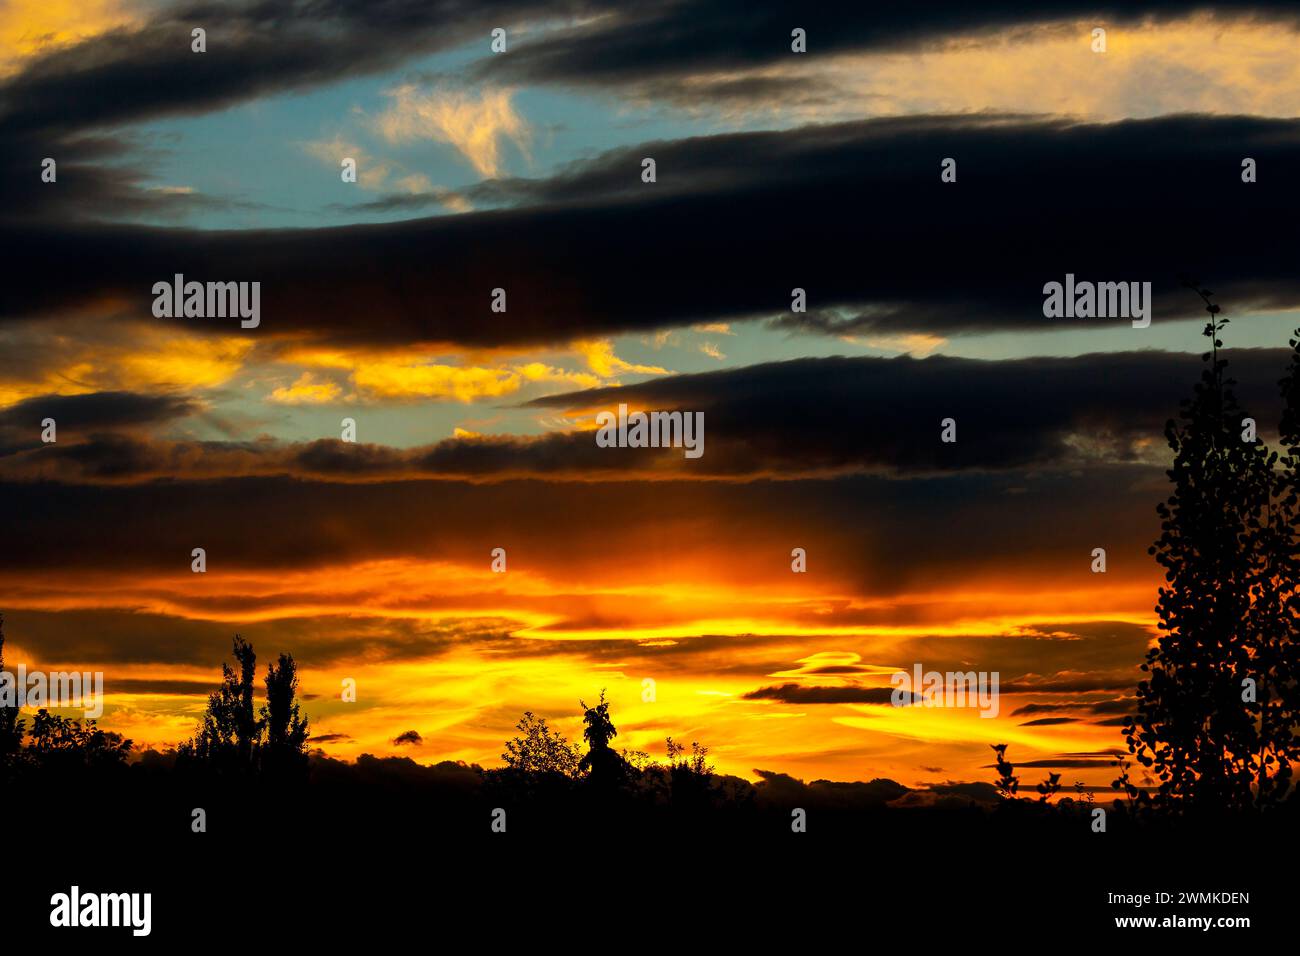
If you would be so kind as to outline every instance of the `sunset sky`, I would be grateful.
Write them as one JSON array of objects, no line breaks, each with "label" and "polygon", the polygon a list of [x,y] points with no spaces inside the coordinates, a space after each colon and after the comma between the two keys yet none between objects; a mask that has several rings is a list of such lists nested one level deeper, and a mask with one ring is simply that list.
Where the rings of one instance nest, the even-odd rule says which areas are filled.
[{"label": "sunset sky", "polygon": [[[1137,3],[1123,17],[1070,1],[1023,4],[819,5],[682,0],[661,4],[329,0],[280,5],[0,1],[0,219],[6,268],[0,299],[0,598],[9,667],[103,670],[108,698],[102,725],[158,749],[189,737],[238,632],[267,660],[286,650],[298,661],[315,745],[342,759],[367,753],[495,764],[525,709],[580,740],[580,701],[608,691],[620,745],[664,759],[664,737],[701,742],[723,772],[924,784],[992,779],[990,743],[1007,743],[1028,784],[1057,769],[1066,783],[1110,784],[1120,730],[1155,623],[1157,503],[1168,495],[1163,427],[1199,374],[1201,303],[1177,278],[1195,274],[1224,306],[1238,395],[1269,438],[1300,297],[1295,225],[1300,219],[1300,15],[1283,3]],[[704,412],[705,453],[596,447],[595,416],[619,406]],[[1001,713],[889,706],[890,673],[923,669],[999,672]],[[1153,283],[1155,320],[1044,318],[1042,285],[1065,278]],[[261,282],[260,326],[228,318],[155,318],[152,286],[181,273],[189,280]],[[939,442],[945,417],[957,419],[957,443]],[[207,573],[191,572],[191,549],[206,549]],[[791,549],[806,549],[807,573],[791,572]],[[1107,573],[1091,572],[1093,548],[1107,550]],[[791,52],[792,29],[806,30],[807,53]],[[344,678],[357,681],[357,702],[339,700]],[[57,421],[57,443],[41,442],[43,419]],[[791,311],[792,289],[806,289],[807,312]],[[341,442],[343,418],[356,421],[357,443]],[[957,160],[957,182],[940,182],[946,157]],[[193,28],[206,29],[206,53],[191,51]],[[1245,157],[1257,161],[1258,182],[1242,183]]]}]

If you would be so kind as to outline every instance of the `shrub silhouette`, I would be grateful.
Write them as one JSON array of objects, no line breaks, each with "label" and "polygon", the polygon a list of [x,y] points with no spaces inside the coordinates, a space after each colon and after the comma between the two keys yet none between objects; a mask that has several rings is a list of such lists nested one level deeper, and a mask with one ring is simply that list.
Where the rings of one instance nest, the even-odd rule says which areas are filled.
[{"label": "shrub silhouette", "polygon": [[999,774],[999,778],[994,785],[1000,795],[1009,800],[1016,799],[1020,779],[1014,775],[1014,766],[1006,758],[1007,744],[990,745],[995,752],[995,766]]},{"label": "shrub silhouette", "polygon": [[707,807],[715,795],[713,783],[714,767],[706,761],[710,749],[692,741],[691,753],[687,757],[685,745],[675,743],[672,737],[667,737],[666,742],[671,790],[671,799],[674,806],[679,809],[699,810]]}]

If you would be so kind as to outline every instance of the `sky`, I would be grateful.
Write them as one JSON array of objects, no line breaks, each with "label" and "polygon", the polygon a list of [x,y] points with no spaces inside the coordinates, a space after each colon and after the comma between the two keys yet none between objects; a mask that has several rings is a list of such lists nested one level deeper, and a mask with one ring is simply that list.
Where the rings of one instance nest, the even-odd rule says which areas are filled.
[{"label": "sky", "polygon": [[[1164,426],[1199,375],[1203,305],[1178,277],[1208,284],[1230,318],[1229,358],[1243,404],[1270,437],[1300,296],[1295,247],[1300,159],[1300,16],[1286,3],[1135,3],[1124,12],[1076,2],[860,6],[682,0],[640,8],[606,2],[343,0],[274,4],[0,1],[0,223],[7,267],[0,297],[0,589],[8,666],[104,671],[105,727],[162,750],[190,736],[237,632],[267,661],[283,650],[297,659],[315,746],[340,759],[367,753],[494,764],[526,709],[580,740],[580,702],[608,693],[621,745],[663,759],[665,738],[701,742],[722,772],[923,784],[992,779],[990,744],[1007,742],[1013,762],[1105,787],[1155,621],[1157,504],[1169,494]],[[703,413],[705,453],[598,446],[596,416],[618,407]],[[890,706],[890,676],[922,669],[1000,674],[1000,711]],[[1153,319],[1045,317],[1043,285],[1066,278],[1151,283]],[[261,283],[257,326],[230,317],[157,315],[154,284],[186,280]]]}]

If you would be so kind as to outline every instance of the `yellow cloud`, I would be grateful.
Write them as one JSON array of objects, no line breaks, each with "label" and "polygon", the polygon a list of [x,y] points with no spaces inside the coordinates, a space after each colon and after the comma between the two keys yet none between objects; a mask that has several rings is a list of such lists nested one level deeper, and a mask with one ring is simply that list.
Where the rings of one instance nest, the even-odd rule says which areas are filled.
[{"label": "yellow cloud", "polygon": [[0,7],[0,77],[19,71],[23,59],[72,45],[116,28],[139,25],[139,18],[125,9],[126,5],[118,0],[6,0]]},{"label": "yellow cloud", "polygon": [[516,392],[520,385],[520,377],[508,370],[473,367],[460,367],[442,364],[406,364],[375,362],[362,365],[352,374],[358,390],[368,397],[386,399],[451,398],[465,403],[484,397],[496,397]]},{"label": "yellow cloud", "polygon": [[336,400],[340,395],[342,390],[336,383],[326,380],[317,380],[311,372],[303,372],[291,386],[276,388],[270,395],[270,401],[282,404],[325,404]]},{"label": "yellow cloud", "polygon": [[[808,79],[831,84],[839,93],[833,98],[734,106],[732,114],[772,111],[800,121],[825,121],[856,116],[991,111],[1068,115],[1097,120],[1153,117],[1182,111],[1291,117],[1300,114],[1300,60],[1295,54],[1300,37],[1290,26],[1254,17],[1233,17],[1204,13],[1180,19],[1126,26],[1100,18],[1005,30],[935,43],[925,50],[894,53],[852,53],[814,61],[802,57],[750,74],[755,79]],[[1106,52],[1092,51],[1092,29],[1106,28]],[[697,82],[727,77],[700,77]]]},{"label": "yellow cloud", "polygon": [[906,353],[916,357],[926,357],[948,342],[944,337],[921,333],[889,335],[869,336],[864,339],[852,336],[843,336],[844,340],[852,343],[890,352]]},{"label": "yellow cloud", "polygon": [[78,395],[107,390],[160,391],[218,387],[238,373],[253,346],[249,340],[235,337],[208,337],[176,333],[154,327],[132,327],[128,342],[83,340],[59,336],[65,358],[57,364],[13,367],[0,378],[0,407],[41,395]]},{"label": "yellow cloud", "polygon": [[593,388],[598,387],[602,384],[600,378],[594,375],[576,372],[570,372],[550,367],[538,362],[533,362],[520,366],[514,366],[515,371],[528,381],[539,382],[556,382],[576,386],[582,388]]},{"label": "yellow cloud", "polygon": [[[464,402],[513,394],[528,384],[553,383],[572,389],[599,388],[609,377],[622,373],[667,374],[665,369],[628,363],[614,355],[612,343],[599,341],[577,342],[567,350],[585,359],[592,372],[570,370],[538,361],[510,363],[511,352],[463,356],[416,356],[402,350],[352,351],[313,347],[291,348],[278,355],[279,363],[313,368],[348,371],[359,396],[367,400],[449,399]],[[484,364],[456,364],[477,358]],[[312,379],[301,380],[293,386],[313,384]],[[276,391],[289,396],[290,390],[281,390]]]},{"label": "yellow cloud", "polygon": [[610,378],[620,374],[668,374],[667,370],[661,367],[632,364],[625,361],[614,354],[612,341],[606,340],[581,340],[573,343],[572,349],[583,357],[592,371],[602,378]]},{"label": "yellow cloud", "polygon": [[305,142],[300,145],[311,156],[342,172],[342,161],[348,157],[356,162],[357,185],[366,190],[378,190],[384,188],[394,171],[394,165],[387,161],[373,157],[369,152],[359,145],[336,134],[332,138]]},{"label": "yellow cloud", "polygon": [[392,107],[376,119],[376,128],[391,144],[426,139],[450,144],[465,156],[481,176],[491,178],[498,176],[501,170],[501,141],[508,138],[526,155],[531,141],[531,129],[525,120],[514,110],[509,90],[486,91],[476,99],[472,95],[452,92],[421,93],[416,86],[407,84],[386,92],[394,101]]},{"label": "yellow cloud", "polygon": [[364,397],[372,399],[392,399],[441,398],[467,402],[516,393],[527,382],[554,382],[581,388],[597,387],[601,382],[595,376],[571,372],[536,363],[504,368],[491,368],[442,364],[389,361],[371,361],[360,364],[353,373],[353,382]]}]

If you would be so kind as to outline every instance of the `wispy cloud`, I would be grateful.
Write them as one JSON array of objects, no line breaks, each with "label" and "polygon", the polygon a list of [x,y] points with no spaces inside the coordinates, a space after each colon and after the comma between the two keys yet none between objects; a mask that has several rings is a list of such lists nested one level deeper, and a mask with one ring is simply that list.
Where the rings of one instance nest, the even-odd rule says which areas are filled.
[{"label": "wispy cloud", "polygon": [[502,143],[509,139],[527,158],[532,136],[531,127],[513,106],[511,90],[489,90],[476,97],[472,94],[449,91],[423,91],[414,85],[404,84],[386,92],[393,100],[392,106],[376,118],[376,129],[388,141],[394,144],[426,139],[450,144],[464,156],[481,176],[495,179],[503,170]]}]

